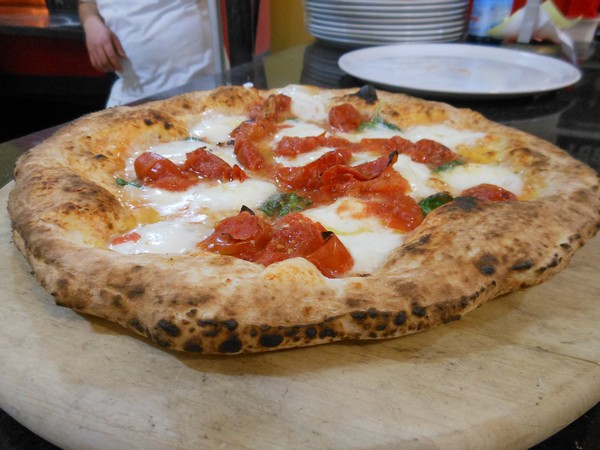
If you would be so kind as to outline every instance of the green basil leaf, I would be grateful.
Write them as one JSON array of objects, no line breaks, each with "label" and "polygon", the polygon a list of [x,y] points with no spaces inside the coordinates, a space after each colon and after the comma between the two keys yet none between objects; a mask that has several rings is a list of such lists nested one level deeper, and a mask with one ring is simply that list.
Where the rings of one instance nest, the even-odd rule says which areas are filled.
[{"label": "green basil leaf", "polygon": [[466,164],[464,161],[460,160],[454,160],[447,162],[433,169],[432,171],[436,173],[439,172],[445,171],[453,168],[459,166]]},{"label": "green basil leaf", "polygon": [[261,205],[259,209],[269,216],[272,217],[280,217],[291,213],[300,211],[312,205],[312,201],[306,198],[300,196],[294,193],[286,193],[282,194],[276,194],[268,198],[266,202]]},{"label": "green basil leaf", "polygon": [[125,180],[119,177],[117,177],[116,180],[117,184],[121,186],[125,186],[130,185],[138,188],[142,188],[143,187],[140,183]]},{"label": "green basil leaf", "polygon": [[435,209],[453,200],[453,197],[449,193],[445,192],[439,192],[428,197],[420,201],[418,204],[422,211],[425,216]]}]

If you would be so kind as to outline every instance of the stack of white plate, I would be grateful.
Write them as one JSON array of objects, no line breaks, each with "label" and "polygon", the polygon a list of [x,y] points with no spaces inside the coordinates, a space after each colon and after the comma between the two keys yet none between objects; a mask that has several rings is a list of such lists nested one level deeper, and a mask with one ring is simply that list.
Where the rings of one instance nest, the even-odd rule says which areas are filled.
[{"label": "stack of white plate", "polygon": [[463,40],[467,29],[468,19],[469,0],[319,0],[304,0],[305,21],[308,32],[317,39],[330,43],[347,47],[356,47],[382,45],[403,42],[455,42]]}]

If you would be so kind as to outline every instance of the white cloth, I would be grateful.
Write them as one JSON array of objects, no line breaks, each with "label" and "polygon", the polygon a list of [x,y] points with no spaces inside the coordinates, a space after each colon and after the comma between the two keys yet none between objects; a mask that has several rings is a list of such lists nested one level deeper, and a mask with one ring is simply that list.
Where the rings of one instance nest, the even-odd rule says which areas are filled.
[{"label": "white cloth", "polygon": [[206,0],[96,0],[97,7],[107,26],[120,40],[127,56],[121,61],[123,68],[112,88],[107,106],[114,106],[134,101],[184,84],[200,74],[214,72],[214,63],[211,40],[210,22]]}]

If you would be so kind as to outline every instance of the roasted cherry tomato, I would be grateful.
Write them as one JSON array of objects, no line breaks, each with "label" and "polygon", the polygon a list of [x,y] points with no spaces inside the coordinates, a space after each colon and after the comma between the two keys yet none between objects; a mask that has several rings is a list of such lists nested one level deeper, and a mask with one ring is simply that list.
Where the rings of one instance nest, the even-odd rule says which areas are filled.
[{"label": "roasted cherry tomato", "polygon": [[359,111],[352,105],[347,103],[346,103],[332,107],[329,112],[328,119],[329,123],[334,129],[346,132],[353,131],[363,122],[363,118]]},{"label": "roasted cherry tomato", "polygon": [[334,233],[329,234],[325,233],[324,239],[324,243],[312,253],[306,256],[306,259],[314,264],[326,277],[333,278],[343,275],[353,268],[354,261],[350,253],[344,245]]},{"label": "roasted cherry tomato", "polygon": [[233,170],[231,166],[221,158],[206,150],[204,146],[186,154],[186,161],[184,166],[184,170],[192,171],[203,178],[227,181],[232,179],[233,175]]},{"label": "roasted cherry tomato", "polygon": [[517,200],[517,196],[513,193],[503,188],[496,185],[484,183],[465,190],[461,193],[461,196],[468,197],[474,197],[485,200],[502,202],[505,201],[512,201]]}]

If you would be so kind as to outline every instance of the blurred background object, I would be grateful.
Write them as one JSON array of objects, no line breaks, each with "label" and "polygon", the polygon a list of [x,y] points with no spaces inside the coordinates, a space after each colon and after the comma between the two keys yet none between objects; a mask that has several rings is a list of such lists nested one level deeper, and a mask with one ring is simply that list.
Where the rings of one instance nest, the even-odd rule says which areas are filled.
[{"label": "blurred background object", "polygon": [[308,32],[317,39],[334,45],[352,48],[406,42],[455,42],[463,40],[466,32],[470,0],[421,0],[417,2],[410,0],[377,0],[373,1],[349,0],[305,0],[305,21]]}]

